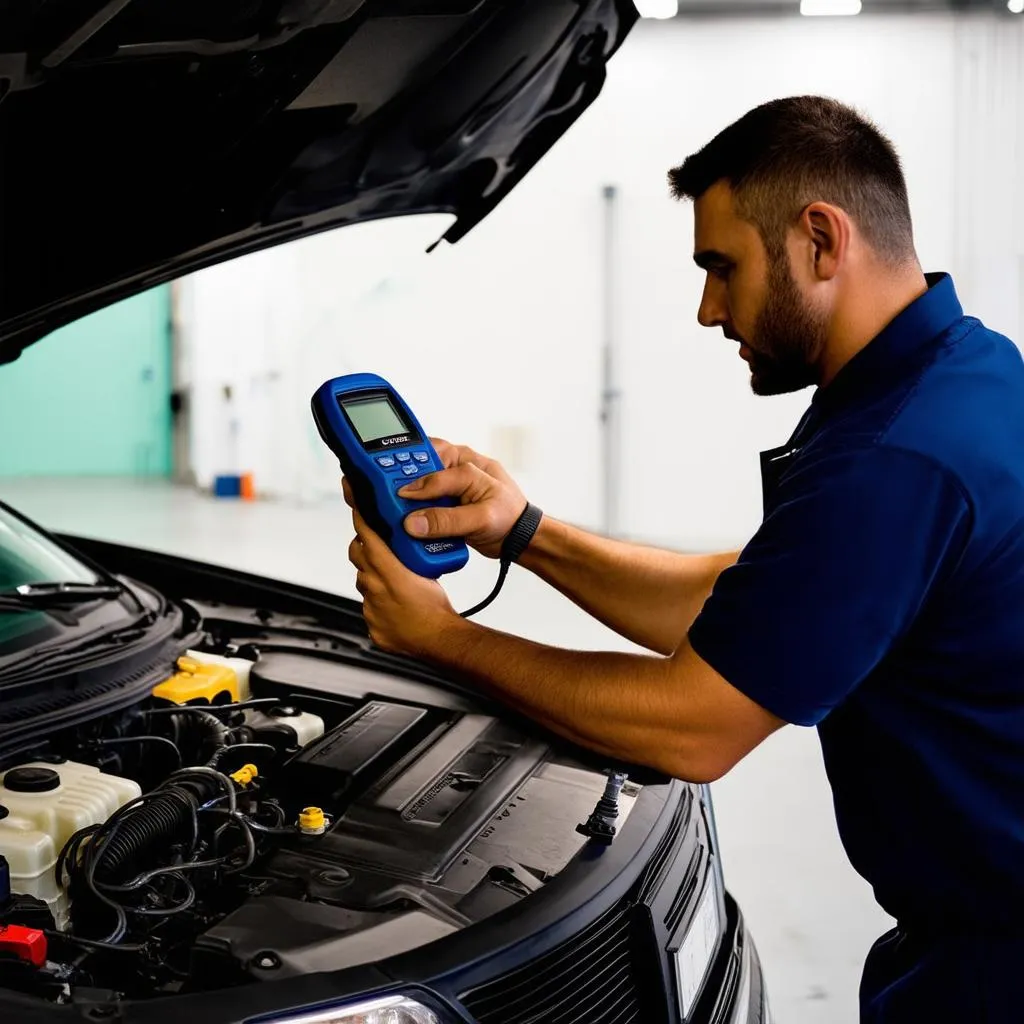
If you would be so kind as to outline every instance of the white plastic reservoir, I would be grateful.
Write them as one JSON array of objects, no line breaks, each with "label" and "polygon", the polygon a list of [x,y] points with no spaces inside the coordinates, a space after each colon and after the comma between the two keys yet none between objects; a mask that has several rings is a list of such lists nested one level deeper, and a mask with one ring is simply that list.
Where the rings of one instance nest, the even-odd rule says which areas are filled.
[{"label": "white plastic reservoir", "polygon": [[31,895],[46,901],[60,929],[67,928],[69,905],[66,895],[56,882],[54,871],[58,855],[69,838],[80,829],[105,822],[117,809],[141,795],[141,789],[135,782],[103,773],[96,767],[69,762],[62,764],[32,762],[9,770],[0,775],[0,806],[8,812],[5,817],[0,810],[0,853],[9,861],[12,892]]},{"label": "white plastic reservoir", "polygon": [[298,747],[303,747],[324,735],[325,725],[323,718],[314,714],[285,706],[272,709],[270,713],[250,709],[243,713],[248,725],[254,728],[264,728],[284,725],[294,730]]}]

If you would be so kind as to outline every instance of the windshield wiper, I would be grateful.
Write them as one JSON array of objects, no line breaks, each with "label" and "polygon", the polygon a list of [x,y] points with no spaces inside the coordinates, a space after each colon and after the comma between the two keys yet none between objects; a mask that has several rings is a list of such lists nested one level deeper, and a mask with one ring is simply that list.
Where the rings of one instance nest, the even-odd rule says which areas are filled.
[{"label": "windshield wiper", "polygon": [[73,605],[101,599],[118,597],[125,591],[121,585],[107,583],[60,582],[47,582],[43,583],[27,583],[8,590],[0,591],[0,611],[25,611],[42,609],[56,605]]}]

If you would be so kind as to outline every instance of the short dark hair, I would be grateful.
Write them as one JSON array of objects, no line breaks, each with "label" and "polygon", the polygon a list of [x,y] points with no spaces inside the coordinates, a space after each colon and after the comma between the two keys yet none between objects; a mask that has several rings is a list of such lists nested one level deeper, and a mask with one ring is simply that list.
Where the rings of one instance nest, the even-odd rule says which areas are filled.
[{"label": "short dark hair", "polygon": [[668,174],[673,196],[698,200],[715,182],[725,179],[733,190],[739,214],[756,226],[770,254],[778,255],[783,249],[786,232],[809,202],[822,201],[841,207],[854,220],[868,242],[887,263],[900,265],[916,258],[906,182],[896,148],[875,125],[851,108],[835,100],[816,96],[798,96],[771,101],[750,111]]}]

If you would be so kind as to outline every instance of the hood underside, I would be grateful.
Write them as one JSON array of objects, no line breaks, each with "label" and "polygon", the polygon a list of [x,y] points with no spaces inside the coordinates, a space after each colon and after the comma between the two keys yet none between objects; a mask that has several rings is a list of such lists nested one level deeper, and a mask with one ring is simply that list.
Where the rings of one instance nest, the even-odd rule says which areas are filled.
[{"label": "hood underside", "polygon": [[456,214],[447,241],[460,239],[500,201],[596,97],[603,83],[606,63],[637,17],[629,0],[0,0],[0,363],[15,359],[25,346],[73,319],[146,288],[231,257],[343,224],[402,214],[444,212]]}]

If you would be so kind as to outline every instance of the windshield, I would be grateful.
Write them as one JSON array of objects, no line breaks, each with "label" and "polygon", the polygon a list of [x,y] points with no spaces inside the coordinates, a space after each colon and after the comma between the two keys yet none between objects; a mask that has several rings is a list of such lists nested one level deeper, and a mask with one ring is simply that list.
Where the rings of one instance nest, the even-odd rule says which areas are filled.
[{"label": "windshield", "polygon": [[93,584],[101,581],[101,577],[21,519],[0,507],[0,592],[12,590],[18,586],[29,583],[46,583],[69,582]]},{"label": "windshield", "polygon": [[[22,584],[59,582],[93,584],[101,582],[101,577],[24,521],[0,506],[0,593],[10,591]],[[0,609],[0,657],[79,632],[80,628],[79,612],[24,608],[8,610]]]}]

